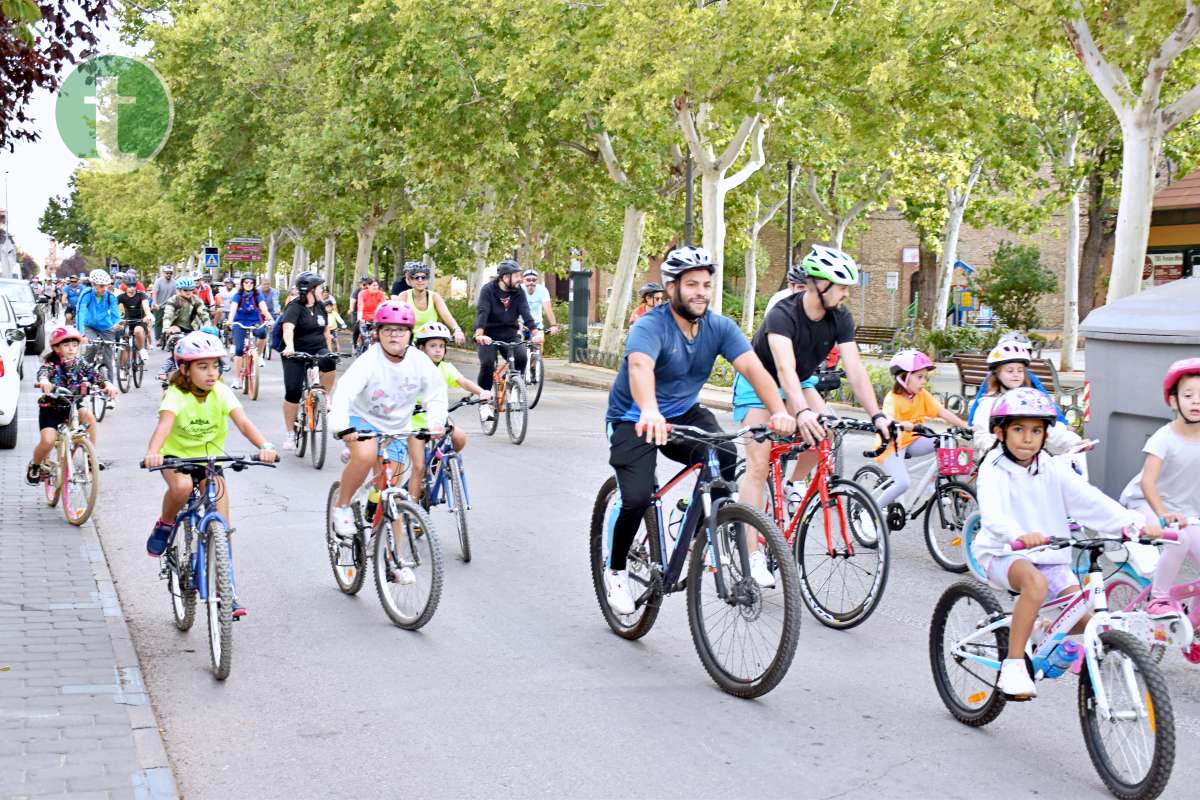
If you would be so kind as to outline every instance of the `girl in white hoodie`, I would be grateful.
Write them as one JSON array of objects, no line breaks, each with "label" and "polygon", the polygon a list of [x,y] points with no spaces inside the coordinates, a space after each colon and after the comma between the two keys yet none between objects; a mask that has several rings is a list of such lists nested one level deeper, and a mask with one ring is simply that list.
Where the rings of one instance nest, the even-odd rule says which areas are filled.
[{"label": "girl in white hoodie", "polygon": [[1161,535],[1161,529],[1146,524],[1141,514],[1122,507],[1069,468],[1042,452],[1058,416],[1052,400],[1034,388],[1018,388],[1004,394],[993,406],[990,419],[997,442],[985,456],[978,474],[977,489],[981,520],[980,530],[972,544],[972,552],[992,584],[1020,595],[1013,609],[1008,653],[1002,664],[998,685],[1001,692],[1020,699],[1036,696],[1036,689],[1024,663],[1024,650],[1045,598],[1078,591],[1078,583],[1070,564],[1070,550],[1062,549],[1011,552],[1010,546],[1019,539],[1026,548],[1035,548],[1055,538],[1069,537],[1068,517],[1093,530],[1109,532],[1131,526],[1143,529],[1151,539]]}]

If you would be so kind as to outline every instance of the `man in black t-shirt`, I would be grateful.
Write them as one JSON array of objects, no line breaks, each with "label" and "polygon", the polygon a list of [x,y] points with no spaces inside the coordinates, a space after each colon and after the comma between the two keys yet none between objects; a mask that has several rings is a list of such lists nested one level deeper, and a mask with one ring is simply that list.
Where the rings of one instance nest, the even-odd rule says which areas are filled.
[{"label": "man in black t-shirt", "polygon": [[[125,321],[125,335],[134,335],[135,345],[144,361],[148,359],[148,353],[146,347],[146,340],[148,329],[148,322],[152,317],[148,295],[145,291],[139,290],[135,282],[125,282],[123,291],[117,294],[118,308],[120,315]],[[120,357],[125,358],[124,351]]]},{"label": "man in black t-shirt", "polygon": [[[825,430],[819,419],[826,406],[815,388],[814,372],[834,346],[838,348],[849,383],[859,401],[886,440],[890,421],[880,410],[878,400],[855,343],[853,316],[840,306],[858,280],[857,266],[848,253],[816,244],[802,263],[806,276],[805,289],[779,301],[765,317],[752,342],[753,349],[776,382],[788,408],[796,416],[799,438],[811,445],[824,438]],[[763,507],[762,493],[769,467],[770,442],[759,443],[749,440],[746,446],[746,473],[740,488],[740,501],[756,508]],[[751,426],[766,423],[770,417],[758,396],[739,376],[733,387],[734,421]],[[803,478],[816,463],[818,452],[814,446],[799,456],[791,484]],[[802,489],[785,487],[785,497],[790,501],[804,498]]]}]

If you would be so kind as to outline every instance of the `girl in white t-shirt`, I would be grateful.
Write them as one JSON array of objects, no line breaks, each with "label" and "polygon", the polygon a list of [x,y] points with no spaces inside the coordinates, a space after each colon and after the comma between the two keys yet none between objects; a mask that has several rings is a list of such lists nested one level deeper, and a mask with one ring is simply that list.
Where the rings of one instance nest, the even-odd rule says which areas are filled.
[{"label": "girl in white t-shirt", "polygon": [[1200,437],[1200,357],[1175,362],[1169,369],[1163,385],[1164,400],[1176,413],[1175,420],[1154,433],[1143,448],[1146,457],[1142,471],[1132,479],[1121,495],[1121,503],[1141,512],[1148,522],[1179,527],[1179,545],[1163,548],[1153,580],[1151,600],[1146,610],[1151,614],[1181,612],[1179,604],[1167,595],[1176,581],[1184,560],[1189,554],[1200,566],[1200,527],[1188,525],[1188,518],[1200,517]]},{"label": "girl in white t-shirt", "polygon": [[[973,434],[973,444],[980,458],[995,444],[996,440],[989,423],[992,408],[1002,394],[1013,389],[1032,386],[1028,368],[1032,359],[1032,353],[1026,345],[1019,341],[1011,339],[1002,341],[988,354],[987,361],[989,372],[975,409],[970,416]],[[1052,455],[1058,455],[1069,451],[1081,443],[1082,439],[1065,425],[1051,425],[1047,431],[1045,449]]]}]

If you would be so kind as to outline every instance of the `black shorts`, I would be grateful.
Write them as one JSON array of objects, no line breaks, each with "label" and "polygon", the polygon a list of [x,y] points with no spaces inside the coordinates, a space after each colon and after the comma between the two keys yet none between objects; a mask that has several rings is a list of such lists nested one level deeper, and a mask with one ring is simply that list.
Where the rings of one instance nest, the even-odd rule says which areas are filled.
[{"label": "black shorts", "polygon": [[67,423],[70,417],[70,407],[60,403],[43,403],[39,402],[38,417],[38,425],[39,429],[43,429],[47,428],[56,429],[59,425]]}]

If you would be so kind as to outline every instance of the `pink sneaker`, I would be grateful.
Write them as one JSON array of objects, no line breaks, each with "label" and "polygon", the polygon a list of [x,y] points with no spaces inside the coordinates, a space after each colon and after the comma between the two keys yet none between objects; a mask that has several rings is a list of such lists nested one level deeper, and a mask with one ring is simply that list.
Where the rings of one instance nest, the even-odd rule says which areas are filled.
[{"label": "pink sneaker", "polygon": [[1171,614],[1184,614],[1183,609],[1177,601],[1166,597],[1157,597],[1151,599],[1146,608],[1146,612],[1151,616],[1163,616]]}]

